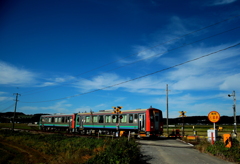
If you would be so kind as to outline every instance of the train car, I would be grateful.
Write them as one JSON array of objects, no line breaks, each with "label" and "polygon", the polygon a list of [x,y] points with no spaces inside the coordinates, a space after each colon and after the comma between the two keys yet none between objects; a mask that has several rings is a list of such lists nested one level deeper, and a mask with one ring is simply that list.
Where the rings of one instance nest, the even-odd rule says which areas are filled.
[{"label": "train car", "polygon": [[52,115],[42,115],[40,118],[40,120],[39,125],[41,130],[47,130],[56,131],[54,130],[61,131],[74,132],[76,128],[76,115],[78,114],[56,114]]},{"label": "train car", "polygon": [[133,135],[137,136],[138,137],[155,137],[159,136],[163,134],[163,124],[162,111],[158,109],[152,108],[148,108],[150,109],[146,109],[126,110],[121,112],[123,113],[119,114],[115,114],[114,115],[113,110],[103,110],[99,112],[93,113],[78,113],[76,117],[76,126],[77,130],[81,133],[88,134],[92,132],[92,131],[99,132],[103,132],[108,134],[117,133],[115,132],[120,131],[123,133],[128,134],[129,132]]}]

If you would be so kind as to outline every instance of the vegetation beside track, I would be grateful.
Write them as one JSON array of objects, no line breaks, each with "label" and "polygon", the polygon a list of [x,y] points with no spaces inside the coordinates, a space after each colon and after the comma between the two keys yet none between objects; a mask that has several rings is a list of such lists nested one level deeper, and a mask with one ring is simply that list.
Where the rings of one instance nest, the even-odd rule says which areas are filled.
[{"label": "vegetation beside track", "polygon": [[1,155],[0,159],[0,163],[23,163],[27,164],[34,163],[43,163],[56,164],[60,163],[73,164],[75,163],[80,164],[86,163],[90,164],[92,163],[96,164],[101,163],[115,163],[113,164],[119,163],[123,164],[134,163],[139,163],[140,150],[137,143],[133,139],[121,138],[112,140],[111,138],[96,138],[74,137],[76,136],[70,137],[59,134],[50,135],[38,134],[34,134],[22,132],[13,132],[10,130],[0,130],[0,151]]},{"label": "vegetation beside track", "polygon": [[[25,123],[15,123],[14,126],[15,129],[21,129],[28,130],[32,130],[32,127],[31,126],[27,126],[29,125]],[[14,124],[11,123],[0,123],[0,128],[3,128],[12,129],[12,125]],[[38,126],[37,129],[39,129]]]},{"label": "vegetation beside track", "polygon": [[[213,128],[213,125],[190,125],[185,125],[184,128],[184,135],[187,136],[192,136],[194,135],[194,131],[196,135],[201,137],[203,138],[207,137],[207,130]],[[216,127],[222,127],[222,130],[220,131],[218,131],[218,135],[221,136],[224,134],[231,134],[234,127],[232,126],[234,125],[217,125],[216,123]],[[169,127],[169,133],[170,135],[172,131],[178,129],[180,130],[180,134],[182,134],[182,125],[177,125],[174,127]],[[167,128],[164,128],[164,135],[167,136]],[[238,133],[238,140],[240,140],[240,133]],[[239,125],[237,131],[240,132],[240,127]],[[193,126],[194,126],[194,130],[193,127]]]},{"label": "vegetation beside track", "polygon": [[216,141],[213,145],[205,139],[206,140],[200,140],[198,144],[194,147],[197,147],[195,148],[202,152],[212,154],[210,155],[216,156],[220,158],[231,162],[235,162],[240,164],[240,145],[238,140],[237,139],[233,139],[232,143],[232,147],[229,148],[225,147],[224,143],[222,140]]}]

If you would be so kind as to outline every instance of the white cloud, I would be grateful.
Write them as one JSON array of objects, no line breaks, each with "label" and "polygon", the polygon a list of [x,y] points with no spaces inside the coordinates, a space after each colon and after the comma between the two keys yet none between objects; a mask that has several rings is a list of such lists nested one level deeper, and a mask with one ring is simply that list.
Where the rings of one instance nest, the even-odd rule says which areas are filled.
[{"label": "white cloud", "polygon": [[238,0],[214,0],[209,3],[210,6],[223,5],[229,4],[234,2]]},{"label": "white cloud", "polygon": [[5,95],[9,93],[6,92],[0,92],[0,101],[4,101],[13,100],[13,97],[5,96]]},{"label": "white cloud", "polygon": [[240,91],[240,84],[239,86],[240,82],[240,73],[236,74],[228,76],[225,78],[223,83],[219,86],[221,90],[229,90],[227,91],[231,90],[229,91],[233,90],[237,90]]},{"label": "white cloud", "polygon": [[8,97],[2,96],[0,97],[0,101],[3,101],[12,100],[12,97]]},{"label": "white cloud", "polygon": [[64,113],[68,114],[69,113],[74,113],[70,110],[69,106],[70,107],[73,105],[66,102],[68,101],[64,100],[62,101],[56,102],[54,105],[45,107],[40,107],[40,109],[46,111],[44,112],[49,112],[47,111],[51,110],[51,112],[58,113]]},{"label": "white cloud", "polygon": [[127,97],[118,97],[113,101],[116,102],[121,102],[127,99],[125,98]]},{"label": "white cloud", "polygon": [[[120,78],[117,74],[110,73],[106,73],[101,75],[100,75],[93,78],[89,80],[90,79],[82,79],[78,81],[80,82],[75,83],[75,86],[85,92],[98,89],[105,88],[105,87],[120,83],[126,80]],[[106,90],[111,90],[116,89],[120,86],[113,86],[115,87],[106,88]]]},{"label": "white cloud", "polygon": [[[234,68],[234,65],[238,65],[236,64],[239,63],[239,59],[234,58],[240,55],[238,48],[233,48],[228,50],[217,53],[207,57],[202,58],[198,60],[176,67],[171,71],[169,69],[169,74],[165,77],[175,84],[172,84],[173,89],[185,90],[188,89],[198,90],[207,89],[205,90],[212,89],[219,89],[219,85],[221,89],[226,88],[226,84],[222,84],[229,75],[234,74],[234,71],[237,72],[240,70]],[[214,47],[206,48],[208,47],[195,48],[189,49],[183,57],[179,57],[179,62],[175,64],[180,64],[182,60],[187,61],[219,50],[225,48],[229,46],[229,45],[223,45]],[[236,83],[232,86],[236,86],[238,80],[240,79],[234,76]]]},{"label": "white cloud", "polygon": [[72,76],[64,76],[66,77],[62,77],[50,78],[46,79],[46,82],[44,82],[41,84],[36,86],[39,87],[44,87],[51,86],[55,86],[68,81],[70,80],[74,80],[76,78]]},{"label": "white cloud", "polygon": [[162,46],[158,47],[156,47],[153,49],[149,49],[148,47],[142,46],[135,46],[135,50],[137,53],[137,58],[140,60],[144,60],[149,61],[150,59],[150,61],[160,57],[160,56],[164,54],[167,50],[166,48]]},{"label": "white cloud", "polygon": [[16,67],[6,63],[2,61],[0,61],[0,84],[10,85],[17,86],[24,86],[34,82],[35,80],[35,74],[27,70],[19,68]]}]

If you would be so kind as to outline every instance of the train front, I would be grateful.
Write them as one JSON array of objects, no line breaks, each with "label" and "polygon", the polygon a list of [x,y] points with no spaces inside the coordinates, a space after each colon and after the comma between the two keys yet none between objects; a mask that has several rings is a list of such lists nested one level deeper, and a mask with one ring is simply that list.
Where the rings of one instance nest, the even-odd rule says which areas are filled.
[{"label": "train front", "polygon": [[[139,119],[139,128],[140,132],[139,136],[142,137],[158,137],[162,135],[163,133],[163,122],[162,111],[158,109],[152,108],[150,108],[145,111],[145,120],[144,118],[140,116]],[[145,125],[145,129],[144,127]]]}]

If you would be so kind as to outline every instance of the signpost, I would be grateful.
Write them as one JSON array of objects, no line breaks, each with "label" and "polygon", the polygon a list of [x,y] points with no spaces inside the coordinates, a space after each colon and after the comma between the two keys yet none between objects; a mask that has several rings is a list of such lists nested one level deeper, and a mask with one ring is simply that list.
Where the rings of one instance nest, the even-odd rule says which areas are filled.
[{"label": "signpost", "polygon": [[185,113],[187,112],[185,111],[179,111],[180,114],[179,117],[182,117],[182,137],[184,137],[184,117],[186,117]]},{"label": "signpost", "polygon": [[[123,106],[118,106],[116,107],[111,107],[114,109],[112,113],[115,114],[116,114],[116,120],[117,118],[116,123],[116,127],[118,138],[120,136],[119,129],[119,121],[120,123],[119,118],[122,119],[122,115],[119,116],[119,114],[120,114],[124,113],[121,111],[122,107]],[[113,115],[113,118],[115,118],[115,115]]]},{"label": "signpost", "polygon": [[208,130],[208,138],[212,138],[211,139],[212,145],[216,139],[217,135],[217,131],[215,129],[215,123],[219,121],[220,119],[220,114],[216,111],[211,111],[208,115],[209,122],[210,120],[213,124],[214,128],[213,129],[215,130]]}]

